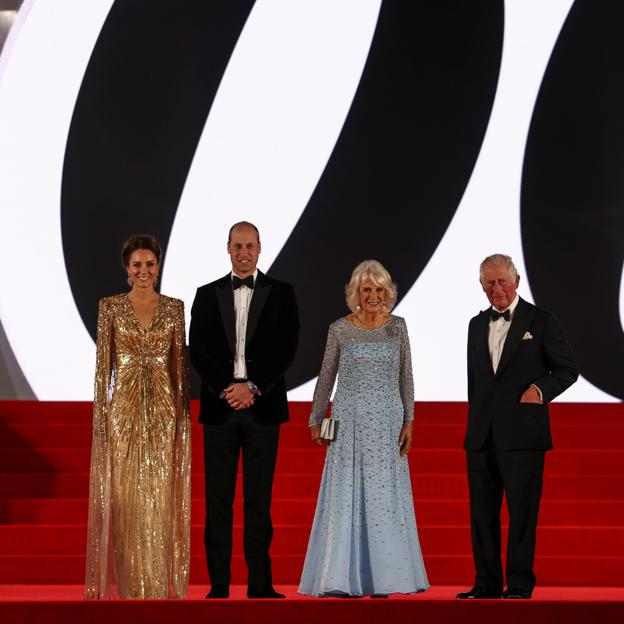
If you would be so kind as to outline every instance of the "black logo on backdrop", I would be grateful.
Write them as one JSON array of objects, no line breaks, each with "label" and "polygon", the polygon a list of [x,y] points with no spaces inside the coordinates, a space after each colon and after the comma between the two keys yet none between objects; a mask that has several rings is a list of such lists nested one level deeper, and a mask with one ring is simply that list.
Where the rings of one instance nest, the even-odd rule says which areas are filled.
[{"label": "black logo on backdrop", "polygon": [[[503,2],[385,3],[382,7],[366,66],[339,140],[309,203],[269,272],[296,285],[302,319],[301,347],[288,379],[293,388],[317,375],[328,324],[344,313],[343,288],[355,264],[368,256],[381,259],[406,294],[435,251],[461,199],[473,169],[487,127],[499,73],[504,23]],[[222,75],[254,2],[219,3],[187,2],[178,14],[163,0],[115,2],[102,30],[82,84],[68,139],[62,190],[62,230],[67,270],[77,306],[91,335],[95,336],[97,301],[104,294],[119,292],[124,280],[118,261],[119,246],[129,233],[150,230],[166,245],[193,156]],[[618,314],[619,280],[623,261],[622,189],[617,178],[623,161],[617,111],[623,109],[618,81],[609,79],[623,55],[614,29],[623,10],[614,2],[599,11],[587,2],[576,2],[553,55],[536,108],[527,149],[522,192],[523,243],[531,287],[537,303],[558,313],[570,337],[585,377],[608,392],[624,398],[621,376],[616,365],[624,355],[624,340]],[[590,322],[589,307],[602,310],[601,322]]]},{"label": "black logo on backdrop", "polygon": [[253,5],[253,0],[238,0],[234,2],[210,2],[191,0],[174,5],[163,0],[115,1],[104,24],[88,65],[76,103],[67,143],[62,184],[61,210],[63,242],[67,271],[75,300],[86,328],[95,337],[98,299],[103,295],[118,292],[125,287],[119,254],[122,243],[131,233],[150,232],[166,247],[189,168],[225,68]]},{"label": "black logo on backdrop", "polygon": [[[503,29],[503,2],[480,1],[466,6],[453,2],[425,3],[383,2],[367,63],[349,114],[330,161],[304,213],[269,272],[295,284],[302,317],[302,341],[297,359],[289,373],[290,388],[305,382],[317,375],[328,324],[345,311],[343,288],[355,264],[366,257],[376,257],[386,264],[404,294],[411,287],[436,249],[458,205],[475,164],[489,118],[499,71]],[[97,301],[105,293],[118,292],[123,279],[118,262],[118,247],[129,233],[150,230],[166,245],[193,155],[225,67],[251,9],[253,2],[221,3],[187,2],[184,11],[171,11],[171,3],[158,0],[115,3],[108,16],[87,69],[75,109],[67,147],[62,190],[62,230],[67,269],[74,297],[86,327],[95,337]]]},{"label": "black logo on backdrop", "polygon": [[624,85],[619,78],[624,60],[624,43],[617,25],[624,21],[624,4],[617,2],[594,3],[588,0],[576,1],[568,17],[551,58],[536,105],[527,144],[523,174],[521,215],[524,256],[533,295],[538,303],[558,315],[572,344],[583,376],[593,384],[611,395],[624,399],[624,334],[620,319],[619,296],[624,254]]}]

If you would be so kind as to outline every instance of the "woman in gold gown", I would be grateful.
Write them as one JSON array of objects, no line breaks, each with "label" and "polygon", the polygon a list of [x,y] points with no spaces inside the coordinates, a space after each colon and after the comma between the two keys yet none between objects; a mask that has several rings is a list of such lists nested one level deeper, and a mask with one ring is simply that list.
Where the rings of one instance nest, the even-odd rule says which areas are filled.
[{"label": "woman in gold gown", "polygon": [[188,587],[189,570],[191,445],[189,412],[188,367],[186,358],[184,309],[182,301],[161,295],[154,289],[160,265],[160,246],[151,236],[133,236],[123,245],[122,256],[131,290],[126,294],[103,298],[99,305],[87,548],[85,598],[184,598]]}]

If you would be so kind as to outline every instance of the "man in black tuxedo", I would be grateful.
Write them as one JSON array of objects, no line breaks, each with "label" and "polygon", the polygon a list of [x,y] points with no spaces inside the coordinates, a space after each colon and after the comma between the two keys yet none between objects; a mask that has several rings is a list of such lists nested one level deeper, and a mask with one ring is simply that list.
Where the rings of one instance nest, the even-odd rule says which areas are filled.
[{"label": "man in black tuxedo", "polygon": [[[473,589],[458,594],[457,598],[530,598],[535,584],[533,568],[538,511],[542,488],[545,451],[552,449],[548,403],[576,381],[578,374],[573,353],[555,316],[523,300],[516,293],[520,278],[510,257],[499,253],[486,258],[480,266],[480,283],[492,306],[470,320],[468,336],[468,422],[464,445],[467,455],[472,544],[476,578]],[[504,490],[510,517],[506,570],[507,589],[503,592],[500,513]]]},{"label": "man in black tuxedo", "polygon": [[288,420],[288,407],[284,374],[294,358],[298,340],[299,322],[294,290],[290,285],[265,275],[256,269],[261,247],[258,229],[249,222],[239,222],[230,229],[227,246],[232,266],[231,273],[198,289],[193,303],[189,342],[191,361],[202,379],[199,421],[203,424],[206,485],[206,511],[205,544],[211,588],[207,598],[227,598],[229,594],[232,539],[233,504],[239,456],[242,452],[244,509],[244,549],[248,572],[248,598],[284,598],[273,589],[269,550],[273,533],[270,512],[273,478],[277,454],[280,424]]}]

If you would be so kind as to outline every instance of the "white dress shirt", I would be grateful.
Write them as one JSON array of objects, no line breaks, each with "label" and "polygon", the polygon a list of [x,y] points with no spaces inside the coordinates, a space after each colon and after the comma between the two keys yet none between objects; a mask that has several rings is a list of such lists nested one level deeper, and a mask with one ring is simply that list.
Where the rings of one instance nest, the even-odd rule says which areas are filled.
[{"label": "white dress shirt", "polygon": [[[499,317],[495,322],[490,318],[488,340],[489,352],[494,373],[496,373],[500,360],[506,339],[513,317],[514,312],[519,300],[519,296],[517,295],[509,307],[499,312],[502,313],[509,309],[510,313],[510,321],[505,321],[503,317]],[[538,394],[541,403],[543,403],[543,397],[541,389],[536,384],[531,384],[531,387],[535,388]],[[492,310],[497,310],[492,306]]]},{"label": "white dress shirt", "polygon": [[[235,379],[247,379],[246,361],[245,354],[245,345],[247,325],[249,309],[254,291],[243,284],[241,287],[233,291],[236,328],[236,349],[233,374]],[[257,278],[258,269],[253,273],[254,286]],[[232,277],[237,274],[231,272]]]},{"label": "white dress shirt", "polygon": [[517,293],[515,299],[509,307],[502,311],[496,310],[493,305],[491,309],[502,313],[509,309],[510,314],[510,320],[506,322],[502,316],[495,321],[490,318],[489,327],[488,344],[490,357],[494,373],[496,373],[500,359],[511,323],[515,309],[519,300]]}]

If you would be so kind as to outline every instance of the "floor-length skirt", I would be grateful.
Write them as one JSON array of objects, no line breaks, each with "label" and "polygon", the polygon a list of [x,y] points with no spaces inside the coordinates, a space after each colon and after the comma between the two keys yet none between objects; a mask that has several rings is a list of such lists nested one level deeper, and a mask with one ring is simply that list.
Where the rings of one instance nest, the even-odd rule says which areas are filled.
[{"label": "floor-length skirt", "polygon": [[362,406],[352,398],[336,396],[332,412],[337,423],[337,438],[328,447],[313,524],[299,589],[300,593],[316,596],[343,594],[361,595],[420,592],[429,587],[418,537],[410,479],[408,460],[399,456],[398,441],[402,425],[403,409],[400,400],[387,400],[383,406],[368,402]]}]

